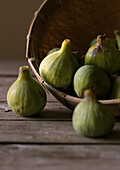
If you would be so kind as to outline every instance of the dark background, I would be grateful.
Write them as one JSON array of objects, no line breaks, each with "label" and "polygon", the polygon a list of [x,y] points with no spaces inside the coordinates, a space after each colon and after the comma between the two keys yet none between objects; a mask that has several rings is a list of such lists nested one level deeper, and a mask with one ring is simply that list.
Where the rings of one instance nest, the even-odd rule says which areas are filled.
[{"label": "dark background", "polygon": [[42,4],[43,0],[0,0],[0,59],[12,59],[16,58],[20,59],[21,58],[25,58],[26,40],[26,38],[31,21],[35,11],[38,9],[41,4]]}]

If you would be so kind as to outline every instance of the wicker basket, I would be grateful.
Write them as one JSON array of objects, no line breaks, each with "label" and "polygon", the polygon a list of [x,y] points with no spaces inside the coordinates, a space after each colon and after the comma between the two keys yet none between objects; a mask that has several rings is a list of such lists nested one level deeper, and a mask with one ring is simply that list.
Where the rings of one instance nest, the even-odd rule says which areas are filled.
[{"label": "wicker basket", "polygon": [[[106,33],[109,38],[114,38],[114,30],[120,28],[120,0],[90,0],[92,1],[86,0],[46,0],[35,13],[30,26],[27,38],[26,56],[31,67],[34,73],[38,79],[41,85],[48,91],[65,106],[73,110],[77,103],[79,103],[82,99],[75,97],[71,96],[60,91],[49,85],[43,81],[39,74],[39,65],[41,61],[46,55],[49,50],[56,47],[60,47],[62,41],[67,38],[71,39],[72,45],[72,50],[76,50],[80,51],[81,55],[85,54],[85,53],[88,48],[90,41],[95,38],[98,34],[102,34]],[[100,100],[101,103],[107,105],[113,109],[116,116],[120,116],[120,99],[116,99],[112,100]]]}]

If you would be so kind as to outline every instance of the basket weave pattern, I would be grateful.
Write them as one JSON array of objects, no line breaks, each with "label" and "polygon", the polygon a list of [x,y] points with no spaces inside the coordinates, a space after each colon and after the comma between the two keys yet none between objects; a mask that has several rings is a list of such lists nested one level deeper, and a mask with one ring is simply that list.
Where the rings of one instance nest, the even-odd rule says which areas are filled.
[{"label": "basket weave pattern", "polygon": [[[39,8],[35,13],[33,18],[28,32],[27,41],[26,52],[26,56],[33,71],[43,87],[47,90],[64,105],[71,109],[73,109],[82,99],[76,97],[70,96],[57,90],[46,83],[42,80],[39,74],[39,65],[42,60],[46,55],[49,50],[56,47],[60,47],[62,41],[67,38],[71,39],[72,45],[72,50],[76,50],[80,51],[81,55],[85,54],[88,48],[90,41],[100,34],[106,34],[110,38],[114,37],[113,31],[120,28],[120,0],[90,0],[92,1],[86,0],[46,0]],[[113,109],[116,115],[120,115],[120,99],[113,100],[101,100],[100,102],[107,105]]]}]

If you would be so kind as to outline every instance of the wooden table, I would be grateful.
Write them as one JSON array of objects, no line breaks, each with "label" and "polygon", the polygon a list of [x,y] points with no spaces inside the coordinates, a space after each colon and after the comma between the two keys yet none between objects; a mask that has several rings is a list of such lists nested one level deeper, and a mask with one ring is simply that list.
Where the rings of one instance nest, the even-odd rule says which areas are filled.
[{"label": "wooden table", "polygon": [[116,118],[116,124],[113,131],[109,136],[99,139],[83,137],[83,136],[77,134],[73,129],[71,120],[72,116],[72,111],[68,109],[63,106],[57,101],[52,97],[48,94],[47,104],[44,110],[37,116],[32,118],[28,118],[22,117],[16,114],[9,110],[6,100],[7,91],[11,84],[16,80],[19,66],[28,64],[24,58],[23,60],[0,61],[0,170],[60,170],[76,170],[80,169],[87,170],[87,169],[92,170],[120,170],[120,125],[119,118]]}]

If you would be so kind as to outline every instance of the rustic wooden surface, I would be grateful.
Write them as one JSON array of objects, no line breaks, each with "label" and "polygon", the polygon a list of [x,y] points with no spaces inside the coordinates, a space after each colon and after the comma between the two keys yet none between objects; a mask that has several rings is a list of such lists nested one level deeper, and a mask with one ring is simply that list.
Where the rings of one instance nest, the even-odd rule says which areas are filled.
[{"label": "rustic wooden surface", "polygon": [[7,91],[12,83],[16,80],[19,66],[28,64],[25,60],[21,60],[5,61],[0,61],[0,170],[40,170],[62,170],[82,169],[85,170],[89,168],[91,170],[116,170],[120,169],[120,126],[119,117],[116,118],[116,123],[112,133],[110,135],[103,138],[88,138],[77,134],[73,129],[71,120],[72,118],[72,111],[68,109],[63,106],[51,96],[48,93],[47,104],[44,110],[40,113],[34,117],[25,118],[18,115],[12,112],[9,108],[6,101],[6,97]]}]

